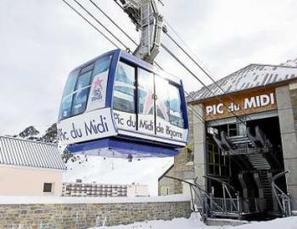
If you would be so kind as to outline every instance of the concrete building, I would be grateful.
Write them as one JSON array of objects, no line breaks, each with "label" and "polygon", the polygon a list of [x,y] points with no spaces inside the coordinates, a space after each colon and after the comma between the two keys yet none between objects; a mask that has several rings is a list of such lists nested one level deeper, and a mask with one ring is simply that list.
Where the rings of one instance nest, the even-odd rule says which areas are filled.
[{"label": "concrete building", "polygon": [[12,195],[33,196],[54,195],[58,196],[62,194],[62,176],[63,172],[66,168],[56,145],[7,137],[0,137],[0,195]]},{"label": "concrete building", "polygon": [[63,187],[62,196],[71,197],[69,196],[76,197],[126,197],[127,195],[127,185],[105,184],[98,184],[94,182],[92,183],[83,183],[82,180],[77,180],[76,182],[72,183],[63,183]]},{"label": "concrete building", "polygon": [[134,183],[127,186],[127,197],[146,197],[150,196],[149,193],[148,186],[146,185],[136,184]]},{"label": "concrete building", "polygon": [[194,174],[194,166],[193,162],[194,158],[193,151],[190,149],[184,149],[183,151],[174,158],[174,164],[158,178],[158,192],[160,196],[167,195],[184,193],[182,194],[189,194],[189,186],[186,184],[168,177],[173,177],[177,178],[191,182],[193,182]]},{"label": "concrete building", "polygon": [[158,193],[160,196],[163,195],[179,194],[181,193],[185,194],[189,194],[189,186],[186,184],[174,179],[168,178],[165,176],[173,177],[191,182],[192,182],[195,176],[194,171],[194,161],[193,140],[193,117],[190,113],[189,117],[189,142],[186,148],[183,149],[174,159],[174,164],[158,178]]},{"label": "concrete building", "polygon": [[[192,122],[192,136],[190,140],[194,154],[194,177],[198,177],[198,181],[201,187],[205,189],[207,193],[219,202],[223,196],[229,195],[231,201],[240,198],[241,202],[241,212],[248,214],[260,213],[269,214],[282,214],[287,209],[289,193],[292,210],[297,210],[297,72],[297,68],[292,67],[252,64],[227,76],[213,84],[209,85],[209,89],[205,88],[190,94],[188,100]],[[182,173],[175,173],[175,177],[183,177]],[[286,177],[284,171],[288,171]]]},{"label": "concrete building", "polygon": [[69,197],[145,197],[149,196],[148,186],[146,185],[134,184],[134,183],[130,185],[120,184],[97,184],[96,182],[90,183],[84,183],[79,179],[75,181],[77,182],[69,183],[63,183],[63,187],[62,196]]}]

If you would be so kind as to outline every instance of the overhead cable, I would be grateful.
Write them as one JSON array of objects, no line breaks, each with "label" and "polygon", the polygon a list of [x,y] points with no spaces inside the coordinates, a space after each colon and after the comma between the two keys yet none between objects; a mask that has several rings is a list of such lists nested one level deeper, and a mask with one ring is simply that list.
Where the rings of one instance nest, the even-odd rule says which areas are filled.
[{"label": "overhead cable", "polygon": [[114,25],[131,41],[136,45],[138,45],[136,41],[134,41],[132,37],[119,26],[106,12],[105,14],[105,11],[101,9],[102,8],[97,5],[99,4],[96,4],[93,0],[89,0],[96,8],[97,9],[106,17],[110,20],[108,21],[111,21],[113,25]]},{"label": "overhead cable", "polygon": [[[186,70],[203,86],[212,94],[215,96],[216,96],[215,99],[221,102],[225,108],[229,109],[227,105],[226,105],[222,99],[215,95],[215,94],[203,81],[199,79],[199,77],[195,74],[172,52],[171,51],[169,48],[162,43],[161,42],[161,47],[171,56]],[[247,124],[234,112],[232,110],[231,112],[239,121],[245,125]]]},{"label": "overhead cable", "polygon": [[[195,74],[179,59],[171,52],[169,48],[168,48],[163,44],[161,44],[161,47],[168,53],[179,63],[193,76],[194,76],[196,80],[197,80],[204,86],[212,93],[213,93]],[[112,41],[103,33],[94,25],[89,21],[72,6],[67,2],[65,0],[61,0],[65,3],[81,17],[85,20],[95,29],[102,35],[118,48],[120,48],[116,45],[115,45],[113,41]],[[79,6],[93,18],[94,18],[96,22],[100,25],[102,25],[95,16],[90,13],[87,9],[75,0],[74,0]],[[202,122],[206,121],[204,119],[198,112],[194,111],[194,112]],[[123,46],[128,48],[122,41],[117,38],[122,45],[123,43]],[[164,69],[157,63],[156,63],[159,68],[164,71]],[[110,33],[114,38],[115,36],[111,31]],[[104,25],[102,26],[107,29]],[[187,93],[188,96],[191,94]],[[111,17],[110,20],[112,20]],[[191,109],[192,111],[194,110],[192,109]]]},{"label": "overhead cable", "polygon": [[78,5],[90,16],[101,26],[115,39],[128,51],[130,50],[118,37],[113,34],[113,32],[112,32],[102,23],[91,13],[81,4],[76,0],[72,0]]},{"label": "overhead cable", "polygon": [[114,46],[117,48],[119,48],[119,46],[108,37],[100,30],[95,26],[85,17],[77,10],[65,0],[61,0],[69,7],[85,21],[99,33],[106,39]]},{"label": "overhead cable", "polygon": [[[220,89],[223,94],[227,94],[227,97],[230,98],[232,102],[234,102],[234,98],[228,94],[226,92],[217,82],[206,70],[206,69],[201,66],[186,50],[167,32],[164,32],[169,39],[179,48],[180,48],[183,53],[189,58],[191,58],[189,59],[195,63],[195,64],[214,84],[215,85]],[[178,34],[171,25],[167,22],[166,23],[169,27],[177,36],[187,47],[189,47],[185,42]],[[244,112],[243,110],[244,114],[247,114]]]}]

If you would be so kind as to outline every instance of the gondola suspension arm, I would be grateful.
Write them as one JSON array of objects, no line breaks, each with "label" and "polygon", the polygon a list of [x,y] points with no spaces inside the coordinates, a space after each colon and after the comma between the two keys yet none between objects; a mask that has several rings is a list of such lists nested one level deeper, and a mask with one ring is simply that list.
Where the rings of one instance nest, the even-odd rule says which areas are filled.
[{"label": "gondola suspension arm", "polygon": [[141,32],[140,41],[138,46],[133,54],[138,57],[152,64],[157,55],[158,55],[161,43],[161,35],[163,28],[163,18],[158,10],[157,4],[155,0],[114,0],[123,10],[127,14],[132,21],[135,26],[136,26],[136,30]]}]

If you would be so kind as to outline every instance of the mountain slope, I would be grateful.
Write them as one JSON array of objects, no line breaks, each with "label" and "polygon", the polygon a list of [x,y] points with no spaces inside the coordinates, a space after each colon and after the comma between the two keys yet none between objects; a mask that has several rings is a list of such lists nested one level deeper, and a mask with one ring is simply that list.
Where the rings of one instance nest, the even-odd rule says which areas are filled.
[{"label": "mountain slope", "polygon": [[14,137],[16,137],[31,140],[40,141],[50,143],[57,143],[57,129],[56,122],[49,127],[49,128],[45,130],[45,133],[43,133],[38,130],[34,126],[30,126],[26,128],[18,134],[13,136]]},{"label": "mountain slope", "polygon": [[129,184],[136,183],[148,185],[149,189],[150,195],[154,196],[158,195],[158,179],[173,163],[173,158],[146,158],[133,160],[129,163],[128,159],[111,158],[107,158],[96,156],[88,156],[80,155],[81,159],[74,162],[73,163],[70,159],[67,163],[67,170],[64,174],[63,181],[66,182],[75,182],[76,179],[82,179],[83,182],[93,182],[105,184]]}]

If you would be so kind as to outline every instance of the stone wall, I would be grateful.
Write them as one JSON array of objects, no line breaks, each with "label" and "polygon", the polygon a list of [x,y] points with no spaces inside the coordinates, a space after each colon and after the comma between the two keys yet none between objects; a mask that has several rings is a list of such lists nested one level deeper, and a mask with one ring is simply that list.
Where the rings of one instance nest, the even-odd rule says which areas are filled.
[{"label": "stone wall", "polygon": [[154,201],[150,202],[149,198],[143,200],[139,202],[133,202],[119,203],[106,201],[106,203],[90,203],[90,201],[85,201],[85,203],[55,203],[51,204],[47,203],[9,204],[2,204],[0,199],[0,228],[23,228],[21,229],[30,228],[86,228],[105,225],[108,226],[112,225],[127,224],[135,222],[150,220],[170,220],[177,217],[189,217],[191,213],[190,206],[190,201],[186,200],[174,201]]},{"label": "stone wall", "polygon": [[[181,179],[183,180],[192,181],[194,180],[194,167],[193,162],[190,158],[187,149],[183,149],[174,159],[174,166],[164,174],[163,175],[159,180],[159,195],[166,195],[181,194],[186,190],[183,190],[184,185],[188,188],[188,184],[184,184],[180,181],[164,177],[169,176]],[[166,192],[166,188],[168,189]],[[189,193],[185,193],[183,194],[187,194]]]},{"label": "stone wall", "polygon": [[177,191],[176,188],[176,186],[180,185],[178,181],[168,178],[164,177],[167,176],[175,177],[174,166],[173,166],[163,174],[162,177],[159,178],[158,183],[158,192],[159,196],[163,196],[168,195],[177,194],[180,189],[179,187]]}]

